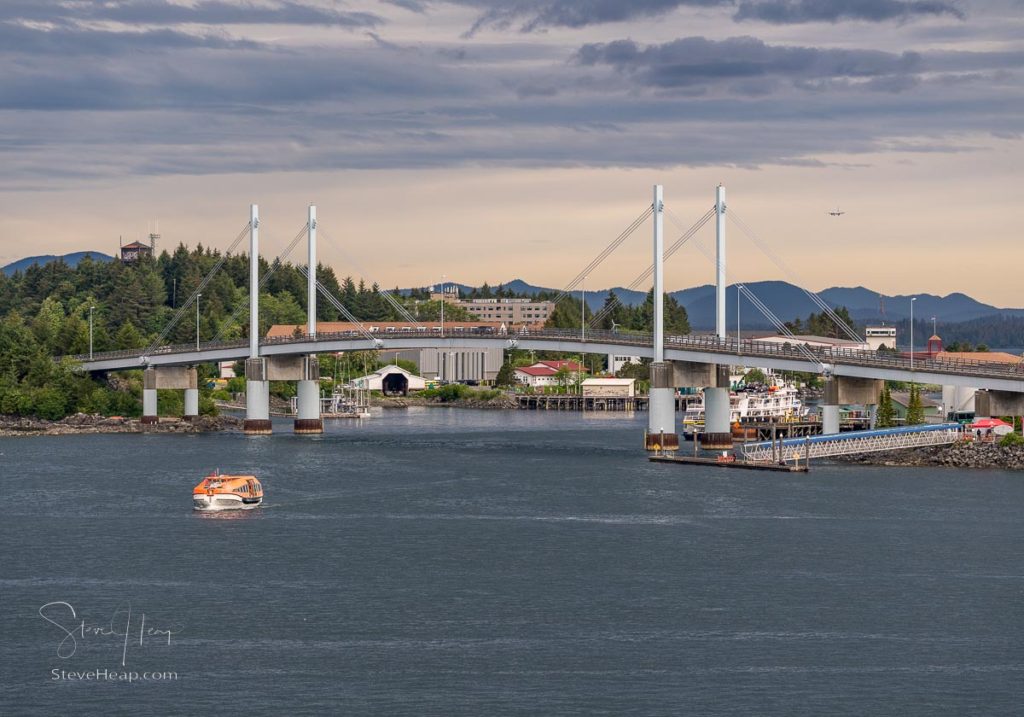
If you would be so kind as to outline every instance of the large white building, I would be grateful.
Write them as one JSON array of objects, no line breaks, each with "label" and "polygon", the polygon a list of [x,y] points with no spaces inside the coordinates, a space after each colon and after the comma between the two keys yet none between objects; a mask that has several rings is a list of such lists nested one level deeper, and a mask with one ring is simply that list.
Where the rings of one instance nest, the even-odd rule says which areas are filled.
[{"label": "large white building", "polygon": [[431,291],[431,300],[442,300],[465,309],[484,321],[503,322],[511,326],[538,324],[545,324],[555,309],[555,304],[550,301],[537,301],[527,298],[489,298],[461,299],[455,287],[446,287],[445,292]]},{"label": "large white building", "polygon": [[769,335],[752,337],[755,341],[781,344],[800,345],[816,348],[822,348],[828,350],[866,350],[870,347],[867,342],[856,341],[845,339],[808,335],[799,335],[789,336],[773,334]]}]

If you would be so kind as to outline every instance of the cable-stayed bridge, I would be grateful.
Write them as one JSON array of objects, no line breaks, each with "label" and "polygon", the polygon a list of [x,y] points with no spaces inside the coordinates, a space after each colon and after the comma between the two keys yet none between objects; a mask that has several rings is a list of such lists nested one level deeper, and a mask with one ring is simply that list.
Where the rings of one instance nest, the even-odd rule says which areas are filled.
[{"label": "cable-stayed bridge", "polygon": [[[688,227],[666,208],[661,185],[655,186],[653,201],[571,280],[555,300],[569,296],[650,218],[653,225],[652,263],[627,286],[633,289],[653,283],[653,333],[647,334],[601,330],[597,327],[615,307],[607,304],[588,321],[582,314],[579,329],[469,329],[419,321],[386,290],[380,294],[407,323],[409,328],[375,334],[371,322],[362,322],[316,278],[318,226],[315,206],[310,206],[307,222],[261,277],[258,258],[260,221],[256,204],[252,206],[248,223],[156,338],[146,349],[100,353],[74,357],[87,372],[144,369],[143,421],[156,422],[157,389],[185,389],[185,416],[198,414],[198,393],[194,366],[202,363],[246,359],[246,432],[269,433],[269,381],[298,380],[297,432],[321,432],[317,354],[372,349],[417,349],[514,348],[586,354],[628,353],[652,360],[648,435],[658,434],[659,449],[677,445],[674,393],[677,387],[704,388],[707,430],[702,439],[707,447],[731,446],[728,367],[739,364],[773,369],[817,373],[827,377],[822,407],[824,433],[838,433],[840,404],[876,404],[884,380],[938,384],[979,389],[979,415],[1024,415],[1024,363],[1012,365],[970,361],[948,361],[866,351],[812,347],[799,340],[746,285],[737,288],[790,342],[781,343],[740,339],[727,334],[725,311],[727,216],[796,285],[806,286],[733,210],[727,213],[724,187],[717,187],[714,206]],[[714,335],[664,335],[664,264],[714,218],[716,247],[713,253],[694,240],[693,244],[714,265],[716,280],[716,331]],[[245,341],[222,341],[220,336],[186,345],[166,345],[165,340],[247,235],[249,239],[249,304],[236,307],[221,331],[248,309],[249,331]],[[308,261],[300,269],[307,277],[307,325],[304,335],[272,338],[259,336],[259,290],[305,237]],[[317,332],[316,303],[320,295],[356,328],[340,333]],[[851,338],[862,340],[819,296],[804,288],[807,298]],[[663,223],[666,214],[683,232],[665,248]]]}]

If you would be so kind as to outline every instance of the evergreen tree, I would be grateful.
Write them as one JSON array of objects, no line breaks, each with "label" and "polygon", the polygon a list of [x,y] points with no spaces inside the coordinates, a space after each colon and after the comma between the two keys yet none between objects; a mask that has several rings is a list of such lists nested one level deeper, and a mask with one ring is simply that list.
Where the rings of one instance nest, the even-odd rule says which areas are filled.
[{"label": "evergreen tree", "polygon": [[500,386],[513,386],[516,384],[516,380],[514,372],[515,368],[510,362],[505,362],[500,369],[495,380],[495,385]]},{"label": "evergreen tree", "polygon": [[886,383],[881,391],[877,407],[876,420],[876,427],[881,428],[887,428],[895,425],[895,416],[890,389]]},{"label": "evergreen tree", "polygon": [[910,387],[906,419],[906,425],[919,425],[925,422],[924,410],[920,392],[920,388],[918,384],[914,383]]}]

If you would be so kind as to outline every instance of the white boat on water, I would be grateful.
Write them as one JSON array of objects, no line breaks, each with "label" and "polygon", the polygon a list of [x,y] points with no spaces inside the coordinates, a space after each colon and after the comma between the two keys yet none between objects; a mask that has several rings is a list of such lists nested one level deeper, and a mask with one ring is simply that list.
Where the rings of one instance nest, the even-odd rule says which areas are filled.
[{"label": "white boat on water", "polygon": [[[809,408],[803,404],[799,397],[799,391],[790,384],[773,383],[769,385],[742,387],[730,392],[730,424],[756,422],[787,422],[801,420],[808,416]],[[690,403],[683,417],[682,430],[685,435],[703,432],[705,417],[704,397],[702,391],[697,400]]]}]

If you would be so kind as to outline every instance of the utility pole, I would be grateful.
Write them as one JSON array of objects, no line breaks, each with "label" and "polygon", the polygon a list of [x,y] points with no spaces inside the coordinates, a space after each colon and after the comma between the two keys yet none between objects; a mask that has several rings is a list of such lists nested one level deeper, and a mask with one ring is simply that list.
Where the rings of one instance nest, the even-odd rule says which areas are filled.
[{"label": "utility pole", "polygon": [[586,276],[584,276],[582,281],[581,300],[581,341],[585,342],[586,338],[585,331],[586,326],[585,319],[585,310],[586,306],[585,301],[585,284]]},{"label": "utility pole", "polygon": [[910,370],[914,371],[914,303],[917,297],[912,297],[910,307]]}]

